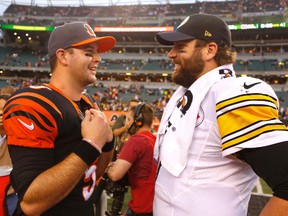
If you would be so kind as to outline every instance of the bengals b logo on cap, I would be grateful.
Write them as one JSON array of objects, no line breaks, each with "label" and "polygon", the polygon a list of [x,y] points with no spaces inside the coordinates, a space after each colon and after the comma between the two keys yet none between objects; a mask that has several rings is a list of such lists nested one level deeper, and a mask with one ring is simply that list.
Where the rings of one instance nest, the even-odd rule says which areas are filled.
[{"label": "bengals b logo on cap", "polygon": [[95,33],[91,27],[92,26],[87,25],[89,24],[84,24],[84,28],[86,28],[88,34],[92,36],[95,36],[96,37]]}]

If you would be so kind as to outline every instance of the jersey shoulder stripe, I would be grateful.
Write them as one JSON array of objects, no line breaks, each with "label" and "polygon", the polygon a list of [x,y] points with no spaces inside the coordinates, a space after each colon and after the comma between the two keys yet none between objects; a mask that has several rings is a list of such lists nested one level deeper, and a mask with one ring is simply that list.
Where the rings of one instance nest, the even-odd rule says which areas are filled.
[{"label": "jersey shoulder stripe", "polygon": [[230,83],[228,83],[230,91],[216,91],[216,111],[217,121],[222,142],[222,148],[224,151],[228,149],[253,140],[261,138],[264,134],[268,135],[268,134],[272,135],[276,131],[287,131],[286,126],[278,119],[278,100],[276,95],[266,83],[258,79],[235,79]]},{"label": "jersey shoulder stripe", "polygon": [[251,103],[258,104],[266,104],[270,106],[275,107],[275,109],[278,109],[278,104],[277,99],[269,95],[256,93],[252,93],[254,94],[248,94],[242,95],[242,94],[220,101],[216,104],[216,108],[217,116],[221,115],[227,109],[231,109],[231,107],[235,107],[243,105],[250,105]]},{"label": "jersey shoulder stripe", "polygon": [[53,141],[58,132],[57,120],[63,118],[63,114],[58,107],[60,107],[51,100],[55,98],[55,92],[48,88],[43,86],[42,88],[29,88],[21,89],[14,94],[6,103],[3,112],[3,124],[8,137],[8,145],[17,145],[29,147],[42,148],[53,148]]}]

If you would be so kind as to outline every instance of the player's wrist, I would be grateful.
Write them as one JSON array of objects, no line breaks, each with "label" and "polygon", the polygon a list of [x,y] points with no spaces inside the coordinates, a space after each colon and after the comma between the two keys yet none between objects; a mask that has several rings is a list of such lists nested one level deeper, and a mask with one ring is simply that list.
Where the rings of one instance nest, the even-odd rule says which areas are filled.
[{"label": "player's wrist", "polygon": [[83,138],[82,141],[84,141],[88,143],[95,148],[101,153],[102,153],[102,149],[101,151],[102,148],[97,144],[91,140],[89,139]]},{"label": "player's wrist", "polygon": [[81,144],[76,147],[73,152],[85,162],[88,166],[92,165],[99,156],[100,156],[101,152],[99,151],[88,142],[84,140],[82,140]]},{"label": "player's wrist", "polygon": [[113,139],[109,142],[108,142],[103,146],[102,151],[103,152],[109,152],[113,149],[114,149],[115,138],[113,135]]}]

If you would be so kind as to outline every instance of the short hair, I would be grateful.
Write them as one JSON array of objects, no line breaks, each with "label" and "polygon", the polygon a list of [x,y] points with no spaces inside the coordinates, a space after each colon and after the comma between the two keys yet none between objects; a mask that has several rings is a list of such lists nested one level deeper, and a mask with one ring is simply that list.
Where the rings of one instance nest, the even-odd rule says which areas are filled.
[{"label": "short hair", "polygon": [[[143,106],[142,106],[140,111],[139,114],[141,113],[142,115],[142,121],[143,125],[151,126],[153,122],[154,118],[154,112],[150,105],[149,105],[145,103],[144,104]],[[132,108],[131,109],[132,112],[134,117],[135,117],[135,113],[137,106],[136,106]]]},{"label": "short hair", "polygon": [[49,58],[49,62],[51,70],[52,73],[55,69],[57,65],[57,58],[55,54],[53,57]]},{"label": "short hair", "polygon": [[135,107],[130,105],[132,104],[130,103],[135,103],[135,106],[137,106],[137,104],[141,102],[141,101],[133,98],[133,99],[130,100],[128,104],[128,110],[131,110],[131,108]]},{"label": "short hair", "polygon": [[1,95],[6,95],[11,96],[16,90],[16,88],[12,86],[4,86],[1,90]]},{"label": "short hair", "polygon": [[135,102],[138,103],[142,101],[139,100],[134,98],[130,100],[129,103],[130,104],[131,102]]},{"label": "short hair", "polygon": [[[49,58],[49,62],[51,70],[52,73],[54,70],[55,70],[58,63],[57,62],[57,56],[55,55]],[[64,50],[66,50],[70,53],[73,53],[73,49],[70,47],[66,49]]]}]

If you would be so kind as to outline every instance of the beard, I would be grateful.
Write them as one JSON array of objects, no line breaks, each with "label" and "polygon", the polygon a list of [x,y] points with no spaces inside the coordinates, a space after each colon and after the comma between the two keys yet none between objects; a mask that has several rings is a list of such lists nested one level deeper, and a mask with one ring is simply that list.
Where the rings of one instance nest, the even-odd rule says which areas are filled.
[{"label": "beard", "polygon": [[190,59],[185,59],[180,63],[175,62],[175,71],[173,72],[172,77],[173,82],[186,88],[188,88],[198,79],[200,74],[203,72],[205,64],[203,60],[202,59],[202,53],[200,52],[194,52]]}]

